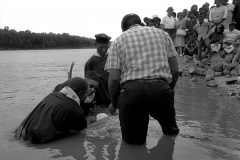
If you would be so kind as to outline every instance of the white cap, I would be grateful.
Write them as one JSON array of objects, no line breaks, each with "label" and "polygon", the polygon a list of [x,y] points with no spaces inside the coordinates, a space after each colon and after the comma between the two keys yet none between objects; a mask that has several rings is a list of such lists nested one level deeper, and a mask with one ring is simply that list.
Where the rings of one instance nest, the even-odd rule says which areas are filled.
[{"label": "white cap", "polygon": [[152,18],[153,18],[157,17],[158,19],[158,15],[153,15]]},{"label": "white cap", "polygon": [[107,117],[108,117],[108,115],[104,113],[100,113],[99,115],[98,113],[96,118],[98,122],[99,120],[104,118]]}]

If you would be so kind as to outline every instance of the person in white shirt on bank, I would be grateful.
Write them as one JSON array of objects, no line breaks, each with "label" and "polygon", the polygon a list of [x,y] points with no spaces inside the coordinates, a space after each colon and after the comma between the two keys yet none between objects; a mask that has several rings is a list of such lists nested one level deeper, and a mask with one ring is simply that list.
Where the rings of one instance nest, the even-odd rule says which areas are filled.
[{"label": "person in white shirt on bank", "polygon": [[173,16],[172,17],[174,9],[171,7],[170,6],[167,10],[167,15],[163,17],[161,23],[160,22],[161,26],[161,29],[168,33],[170,37],[172,40],[172,41],[174,40],[175,30],[175,20]]}]

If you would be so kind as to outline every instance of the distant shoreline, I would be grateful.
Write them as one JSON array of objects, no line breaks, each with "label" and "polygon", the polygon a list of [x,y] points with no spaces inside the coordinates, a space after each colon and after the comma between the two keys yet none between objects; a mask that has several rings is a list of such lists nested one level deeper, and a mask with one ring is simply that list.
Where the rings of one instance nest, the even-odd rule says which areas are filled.
[{"label": "distant shoreline", "polygon": [[60,50],[75,49],[95,49],[95,47],[84,47],[82,48],[42,48],[44,49],[39,48],[33,49],[34,48],[29,49],[31,48],[27,49],[20,49],[16,48],[8,49],[4,49],[0,48],[0,51],[14,51],[29,50]]}]

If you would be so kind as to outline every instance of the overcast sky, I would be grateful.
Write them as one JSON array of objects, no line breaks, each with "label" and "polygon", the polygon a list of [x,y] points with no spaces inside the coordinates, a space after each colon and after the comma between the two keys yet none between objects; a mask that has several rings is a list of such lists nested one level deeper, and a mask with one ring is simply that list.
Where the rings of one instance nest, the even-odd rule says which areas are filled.
[{"label": "overcast sky", "polygon": [[[39,33],[44,32],[63,33],[63,32],[75,35],[93,38],[95,34],[101,33],[105,33],[112,37],[112,40],[122,33],[120,25],[123,16],[129,13],[136,13],[141,17],[142,21],[144,17],[151,17],[156,14],[161,18],[167,14],[166,9],[171,6],[173,7],[175,12],[180,12],[185,8],[189,10],[192,5],[196,4],[200,7],[207,1],[212,5],[213,5],[214,0],[209,1],[209,0],[0,0],[0,28],[4,28],[4,26],[9,26],[10,29],[14,29],[18,31],[23,31],[28,30]],[[230,0],[231,4],[232,0]]]}]

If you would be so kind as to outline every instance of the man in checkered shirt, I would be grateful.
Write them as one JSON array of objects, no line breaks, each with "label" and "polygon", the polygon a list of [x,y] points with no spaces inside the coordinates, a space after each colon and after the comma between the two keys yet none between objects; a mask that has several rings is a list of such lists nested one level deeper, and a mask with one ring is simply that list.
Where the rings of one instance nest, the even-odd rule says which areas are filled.
[{"label": "man in checkered shirt", "polygon": [[177,54],[173,43],[168,33],[156,28],[151,27],[141,26],[141,20],[139,16],[135,14],[128,14],[123,17],[121,26],[123,33],[113,41],[109,50],[108,58],[105,67],[110,73],[108,82],[112,105],[109,105],[109,110],[113,115],[118,107],[119,109],[119,116],[122,135],[122,139],[127,142],[133,144],[145,144],[148,129],[149,115],[150,115],[159,122],[165,135],[177,135],[179,132],[176,122],[175,116],[174,99],[174,88],[178,79],[178,65],[176,57]]}]

